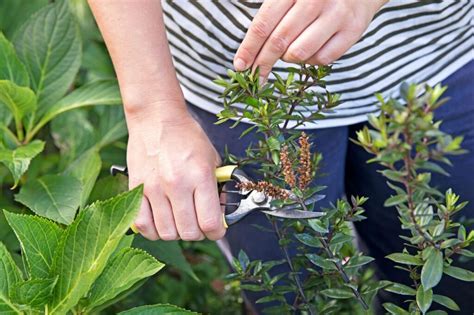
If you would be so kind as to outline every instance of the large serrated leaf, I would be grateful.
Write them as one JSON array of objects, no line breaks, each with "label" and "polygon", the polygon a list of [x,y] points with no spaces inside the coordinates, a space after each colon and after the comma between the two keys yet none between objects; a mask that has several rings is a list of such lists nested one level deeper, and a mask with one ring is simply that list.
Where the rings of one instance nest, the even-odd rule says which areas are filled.
[{"label": "large serrated leaf", "polygon": [[134,286],[138,282],[158,272],[164,265],[142,250],[133,248],[124,248],[111,259],[101,275],[95,282],[84,304],[86,305],[85,310],[91,310],[112,300],[118,295]]},{"label": "large serrated leaf", "polygon": [[48,4],[48,0],[29,0],[25,1],[13,0],[2,0],[0,3],[0,29],[5,32],[7,36],[13,35],[15,31],[20,26],[30,17],[30,15],[38,10],[42,7]]},{"label": "large serrated leaf", "polygon": [[197,281],[199,281],[199,279],[193,270],[190,264],[186,259],[179,244],[179,242],[175,241],[150,241],[140,236],[135,238],[134,245],[135,246],[145,250],[160,261],[164,262],[165,264],[170,265],[184,272],[190,276]]},{"label": "large serrated leaf", "polygon": [[183,315],[198,314],[198,313],[183,309],[173,305],[167,304],[157,304],[155,305],[149,305],[138,307],[125,311],[119,313],[119,315],[175,315]]},{"label": "large serrated leaf", "polygon": [[57,222],[64,224],[70,224],[74,218],[81,201],[82,189],[81,182],[75,177],[68,175],[46,175],[46,176],[27,182],[21,189],[19,194],[15,195],[15,200],[23,204],[37,214]]},{"label": "large serrated leaf", "polygon": [[106,80],[91,83],[78,88],[45,111],[40,108],[40,112],[41,117],[38,123],[38,127],[42,127],[52,119],[60,114],[73,109],[89,106],[102,105],[117,105],[121,104],[121,97],[117,82],[114,80]]},{"label": "large serrated leaf", "polygon": [[51,106],[63,96],[72,83],[80,66],[81,58],[81,43],[78,26],[73,16],[69,11],[69,1],[58,1],[43,8],[30,17],[15,35],[14,42],[19,57],[25,65],[29,73],[32,87],[37,94],[39,106]]},{"label": "large serrated leaf", "polygon": [[116,248],[135,217],[140,206],[143,193],[142,185],[133,190],[106,201],[94,203],[82,210],[76,219],[66,230],[63,238],[58,248],[53,264],[53,274],[60,276],[53,294],[54,298],[50,309],[52,313],[64,313],[76,304],[90,289],[92,285],[105,268],[107,261]]},{"label": "large serrated leaf", "polygon": [[0,243],[0,314],[20,314],[20,313],[16,306],[10,301],[8,297],[12,287],[16,284],[22,281],[22,276],[20,271],[14,261],[12,257],[3,243]]},{"label": "large serrated leaf", "polygon": [[12,150],[0,148],[0,163],[2,163],[8,168],[11,173],[13,177],[15,187],[17,185],[20,178],[27,170],[30,164],[31,160],[41,152],[43,151],[44,147],[44,142],[37,140],[30,143]]},{"label": "large serrated leaf", "polygon": [[13,45],[6,39],[4,35],[0,31],[0,80],[9,80],[19,86],[29,86],[29,80],[28,73],[25,67],[18,58],[14,49]]},{"label": "large serrated leaf", "polygon": [[73,176],[78,179],[81,183],[82,188],[81,192],[80,201],[80,206],[83,207],[85,206],[99,174],[101,168],[102,162],[98,151],[94,149],[90,149],[84,153],[76,160],[65,170],[64,174]]},{"label": "large serrated leaf", "polygon": [[54,253],[59,243],[63,230],[56,224],[46,219],[36,216],[16,214],[11,212],[4,211],[6,219],[12,228],[20,242],[30,278],[45,278],[49,277],[53,261]]},{"label": "large serrated leaf", "polygon": [[27,305],[32,307],[45,305],[48,304],[52,297],[52,292],[56,283],[56,278],[51,278],[47,279],[34,279],[18,283],[12,287],[10,294],[10,298],[12,302],[22,305]]},{"label": "large serrated leaf", "polygon": [[0,80],[0,106],[3,104],[9,109],[12,114],[16,124],[17,128],[21,128],[22,120],[25,116],[32,113],[36,110],[37,102],[36,95],[29,87],[25,87],[17,85],[11,81],[7,80]]}]

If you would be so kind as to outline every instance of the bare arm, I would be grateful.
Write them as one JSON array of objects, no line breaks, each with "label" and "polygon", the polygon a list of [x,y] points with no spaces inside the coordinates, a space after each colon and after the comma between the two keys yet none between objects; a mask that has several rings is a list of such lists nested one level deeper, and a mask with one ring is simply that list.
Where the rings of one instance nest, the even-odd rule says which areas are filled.
[{"label": "bare arm", "polygon": [[219,239],[224,235],[225,231],[215,180],[214,169],[220,162],[219,157],[207,136],[197,122],[188,113],[172,61],[164,26],[161,4],[159,0],[88,0],[108,48],[117,74],[123,100],[129,134],[127,150],[127,163],[129,170],[129,187],[144,184],[144,197],[140,211],[135,223],[141,234],[150,239],[172,240],[176,239],[197,240],[207,237],[211,239]]},{"label": "bare arm", "polygon": [[[106,43],[116,71],[125,105],[125,110],[130,114],[136,114],[142,111],[158,111],[165,116],[173,115],[177,112],[181,113],[185,111],[183,96],[176,77],[176,73],[173,65],[164,26],[162,10],[160,1],[138,0],[131,1],[123,0],[89,0],[90,6]],[[172,112],[166,102],[171,102],[176,105]]]}]

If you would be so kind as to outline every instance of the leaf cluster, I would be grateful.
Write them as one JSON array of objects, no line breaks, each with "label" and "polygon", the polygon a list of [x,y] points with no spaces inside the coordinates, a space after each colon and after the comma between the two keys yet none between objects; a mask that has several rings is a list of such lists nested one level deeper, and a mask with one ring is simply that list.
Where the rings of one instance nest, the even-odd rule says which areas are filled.
[{"label": "leaf cluster", "polygon": [[357,133],[357,143],[374,156],[369,162],[380,164],[383,168],[380,172],[387,180],[387,184],[395,193],[385,201],[385,207],[395,207],[398,211],[401,227],[408,233],[401,236],[405,243],[405,248],[402,252],[390,254],[386,257],[397,263],[399,268],[407,271],[413,283],[411,287],[395,283],[386,289],[391,292],[408,296],[408,310],[392,304],[384,304],[385,309],[392,314],[427,313],[434,302],[452,310],[460,310],[455,302],[448,297],[434,294],[433,290],[440,281],[444,274],[465,281],[474,281],[474,273],[451,265],[456,255],[472,258],[474,253],[468,249],[474,240],[474,231],[467,232],[464,226],[455,220],[456,215],[466,206],[467,202],[460,202],[459,197],[450,188],[445,193],[430,185],[432,172],[449,175],[442,165],[451,165],[447,156],[464,153],[461,148],[462,136],[453,137],[440,129],[441,122],[434,119],[436,109],[443,105],[446,100],[441,97],[446,88],[440,85],[434,87],[403,84],[401,88],[402,102],[392,99],[386,101],[379,95],[381,113],[379,117],[372,115],[369,120],[372,130],[366,127]]}]

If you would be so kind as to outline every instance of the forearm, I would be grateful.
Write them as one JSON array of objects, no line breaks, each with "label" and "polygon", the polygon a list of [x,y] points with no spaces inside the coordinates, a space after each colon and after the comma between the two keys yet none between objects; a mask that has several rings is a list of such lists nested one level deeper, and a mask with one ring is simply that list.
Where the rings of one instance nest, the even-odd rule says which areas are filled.
[{"label": "forearm", "polygon": [[134,116],[151,115],[156,113],[156,116],[167,120],[186,111],[185,104],[172,61],[164,26],[162,10],[160,1],[150,0],[88,0],[89,4],[97,22],[110,53],[118,79],[124,104],[124,108],[129,120]]}]

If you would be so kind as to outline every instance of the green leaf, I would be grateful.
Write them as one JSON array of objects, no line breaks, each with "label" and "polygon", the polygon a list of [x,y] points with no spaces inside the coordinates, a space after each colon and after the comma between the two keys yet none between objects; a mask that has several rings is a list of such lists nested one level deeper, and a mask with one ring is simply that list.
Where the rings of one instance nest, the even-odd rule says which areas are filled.
[{"label": "green leaf", "polygon": [[112,300],[121,293],[129,289],[141,280],[153,275],[163,268],[164,265],[148,254],[140,249],[128,248],[124,248],[108,262],[107,266],[99,277],[95,282],[85,302],[85,311],[91,310]]},{"label": "green leaf", "polygon": [[319,256],[315,254],[306,254],[306,256],[311,262],[312,263],[321,268],[331,270],[336,270],[336,267],[334,263]]},{"label": "green leaf", "polygon": [[73,176],[65,175],[46,175],[46,176],[27,182],[21,189],[19,194],[15,195],[15,200],[23,204],[37,214],[63,224],[70,224],[74,218],[81,201],[82,189],[80,181]]},{"label": "green leaf", "polygon": [[22,280],[22,275],[18,267],[15,263],[12,257],[3,243],[0,243],[0,300],[2,296],[4,298],[8,297],[10,291],[13,286]]},{"label": "green leaf", "polygon": [[37,100],[35,95],[33,91],[28,87],[23,87],[17,85],[11,81],[5,80],[0,80],[0,105],[3,104],[10,110],[14,118],[17,128],[21,128],[22,123],[22,119],[28,114],[33,113],[36,109],[37,104]]},{"label": "green leaf", "polygon": [[8,37],[9,36],[13,35],[16,30],[30,17],[30,15],[38,10],[42,7],[48,4],[48,0],[29,0],[25,1],[13,0],[2,0],[0,3],[0,29],[4,31]]},{"label": "green leaf", "polygon": [[411,314],[402,308],[392,303],[384,303],[383,306],[390,314],[399,315],[408,315]]},{"label": "green leaf", "polygon": [[438,250],[433,248],[428,255],[427,259],[422,268],[421,275],[421,283],[425,289],[429,289],[434,287],[438,284],[441,279],[443,272],[443,256],[442,252]]},{"label": "green leaf", "polygon": [[308,222],[311,228],[317,232],[325,234],[329,232],[328,228],[322,223],[320,219],[309,219]]},{"label": "green leaf", "polygon": [[384,288],[384,290],[401,295],[408,295],[415,296],[416,294],[416,290],[406,285],[398,283],[392,283],[392,284]]},{"label": "green leaf", "polygon": [[444,273],[454,278],[465,281],[472,282],[474,281],[474,272],[468,270],[453,266],[449,266],[444,268]]},{"label": "green leaf", "polygon": [[350,289],[346,288],[336,288],[332,289],[326,289],[321,291],[322,294],[328,297],[336,299],[344,299],[353,298],[354,296],[353,292]]},{"label": "green leaf", "polygon": [[102,162],[98,150],[92,149],[84,153],[65,170],[64,175],[68,175],[72,176],[76,178],[80,181],[82,189],[80,199],[80,206],[83,207],[86,205],[87,201],[96,181],[100,171]]},{"label": "green leaf", "polygon": [[115,176],[108,176],[101,178],[96,182],[94,187],[91,193],[89,198],[89,202],[93,202],[99,200],[105,200],[111,198],[116,195],[124,192],[128,190],[128,180],[126,176],[120,175]]},{"label": "green leaf", "polygon": [[385,201],[384,206],[387,207],[395,206],[407,201],[407,195],[394,195],[396,196],[392,196]]},{"label": "green leaf", "polygon": [[393,261],[401,264],[412,265],[422,265],[423,261],[419,258],[415,256],[410,255],[406,253],[394,253],[387,256],[385,257]]},{"label": "green leaf", "polygon": [[189,263],[186,259],[179,244],[179,242],[175,241],[150,241],[140,236],[135,238],[134,246],[143,249],[150,254],[160,261],[172,266],[187,274],[195,280],[199,282],[199,279],[194,272]]},{"label": "green leaf", "polygon": [[58,225],[46,219],[40,217],[28,215],[16,214],[11,212],[3,211],[7,220],[20,242],[23,254],[30,278],[48,278],[50,275],[54,254],[57,247],[63,231]]},{"label": "green leaf", "polygon": [[41,306],[45,305],[49,303],[52,297],[52,293],[57,280],[56,278],[48,279],[34,279],[18,283],[14,285],[10,294],[10,298],[14,303],[22,305],[35,306]]},{"label": "green leaf", "polygon": [[88,113],[86,110],[75,110],[63,114],[52,120],[49,127],[54,143],[60,150],[60,163],[63,169],[74,161],[90,148],[93,147],[96,141],[95,136],[95,130],[97,127],[92,124],[87,117]]},{"label": "green leaf", "polygon": [[29,80],[28,73],[25,67],[18,58],[15,51],[13,46],[5,37],[1,31],[0,34],[0,80],[8,80],[17,85],[18,86],[29,86]]},{"label": "green leaf", "polygon": [[0,148],[0,163],[2,163],[8,168],[11,173],[13,177],[14,183],[14,188],[18,183],[20,178],[27,170],[30,164],[31,160],[41,152],[43,151],[44,147],[44,142],[37,140],[30,143],[12,150]]},{"label": "green leaf", "polygon": [[198,314],[198,313],[186,310],[173,305],[167,304],[158,304],[154,305],[150,305],[142,306],[134,308],[118,313],[120,315],[181,315]]},{"label": "green leaf", "polygon": [[345,266],[345,268],[355,267],[359,267],[367,264],[375,260],[374,259],[374,258],[367,256],[352,256]]},{"label": "green leaf", "polygon": [[107,261],[118,245],[136,216],[141,203],[143,192],[142,185],[128,192],[103,202],[97,202],[87,207],[81,211],[76,219],[66,230],[56,252],[53,263],[53,274],[59,276],[50,310],[51,313],[64,313],[75,305],[90,289],[92,285],[105,268]]},{"label": "green leaf", "polygon": [[83,86],[75,90],[71,93],[52,106],[51,106],[44,112],[40,110],[41,117],[35,129],[41,128],[52,119],[60,114],[70,110],[88,106],[103,105],[117,105],[121,104],[120,92],[116,80],[105,80],[103,81],[94,82]]},{"label": "green leaf", "polygon": [[21,273],[7,249],[4,244],[0,242],[0,314],[4,315],[22,314],[18,308],[10,301],[8,297],[14,285],[22,281],[22,277]]},{"label": "green leaf", "polygon": [[58,1],[43,8],[34,14],[15,34],[14,43],[20,58],[26,66],[30,76],[31,85],[37,96],[39,106],[51,106],[64,95],[73,82],[81,62],[81,42],[79,34],[79,29],[75,20],[69,10],[69,1]]},{"label": "green leaf", "polygon": [[122,106],[98,106],[94,108],[94,112],[96,112],[99,118],[99,124],[96,128],[96,134],[95,136],[98,140],[96,146],[99,148],[106,146],[124,137],[128,134],[127,128]]},{"label": "green leaf", "polygon": [[313,247],[321,248],[322,246],[322,245],[318,238],[315,237],[307,233],[303,233],[299,234],[295,234],[295,237],[302,243],[308,246]]},{"label": "green leaf", "polygon": [[434,294],[433,297],[433,301],[441,305],[442,305],[451,310],[457,311],[461,310],[460,309],[456,302],[450,298],[446,296]]},{"label": "green leaf", "polygon": [[416,299],[417,304],[419,308],[422,312],[424,314],[430,307],[432,303],[433,294],[432,289],[429,289],[425,291],[422,285],[420,285],[417,290]]}]

